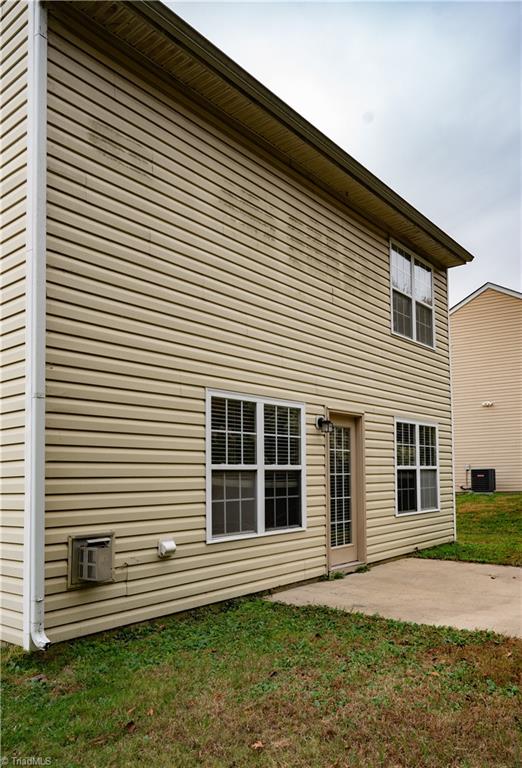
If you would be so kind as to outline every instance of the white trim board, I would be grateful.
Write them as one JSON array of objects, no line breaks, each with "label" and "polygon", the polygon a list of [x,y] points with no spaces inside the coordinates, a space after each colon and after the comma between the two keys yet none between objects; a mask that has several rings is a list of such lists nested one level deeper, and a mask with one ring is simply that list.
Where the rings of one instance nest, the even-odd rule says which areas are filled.
[{"label": "white trim board", "polygon": [[475,291],[470,294],[450,309],[450,315],[458,310],[468,303],[476,298],[484,292],[489,289],[517,298],[522,299],[522,293],[512,289],[501,286],[491,282],[487,282]]}]

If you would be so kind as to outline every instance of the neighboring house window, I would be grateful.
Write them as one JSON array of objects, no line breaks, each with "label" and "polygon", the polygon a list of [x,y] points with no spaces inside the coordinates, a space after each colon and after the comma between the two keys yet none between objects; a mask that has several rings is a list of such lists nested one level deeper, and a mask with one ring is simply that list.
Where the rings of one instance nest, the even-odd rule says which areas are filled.
[{"label": "neighboring house window", "polygon": [[396,477],[397,511],[399,515],[419,512],[434,511],[438,509],[438,463],[437,430],[435,425],[409,421],[396,421]]},{"label": "neighboring house window", "polygon": [[398,334],[429,346],[434,347],[433,276],[433,270],[419,259],[402,248],[392,242],[391,247],[391,267],[393,331]]},{"label": "neighboring house window", "polygon": [[207,481],[207,513],[209,517],[209,540],[257,535],[304,527],[304,405],[267,400],[228,393],[207,392],[207,463],[210,476]]}]

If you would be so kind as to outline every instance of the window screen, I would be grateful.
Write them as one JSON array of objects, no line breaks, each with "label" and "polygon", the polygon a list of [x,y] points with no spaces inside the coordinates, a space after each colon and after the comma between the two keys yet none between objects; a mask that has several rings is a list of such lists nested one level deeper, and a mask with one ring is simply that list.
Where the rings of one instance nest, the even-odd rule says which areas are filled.
[{"label": "window screen", "polygon": [[301,482],[299,471],[265,471],[265,522],[266,530],[270,530],[301,525]]},{"label": "window screen", "polygon": [[256,531],[256,473],[248,471],[227,471],[213,470],[212,475],[212,534],[216,536]]}]

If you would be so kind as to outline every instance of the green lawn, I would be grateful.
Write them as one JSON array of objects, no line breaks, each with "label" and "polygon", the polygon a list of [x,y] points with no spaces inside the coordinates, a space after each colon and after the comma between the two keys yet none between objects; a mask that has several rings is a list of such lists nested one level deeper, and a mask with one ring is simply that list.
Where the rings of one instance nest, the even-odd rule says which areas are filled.
[{"label": "green lawn", "polygon": [[420,557],[522,566],[522,493],[512,494],[478,494],[466,493],[457,495],[457,542],[427,549],[416,554]]},{"label": "green lawn", "polygon": [[12,757],[51,758],[53,766],[131,767],[140,766],[261,768],[518,768],[522,765],[521,698],[522,641],[484,633],[413,625],[315,607],[299,608],[269,603],[259,599],[246,599],[55,646],[44,654],[26,655],[15,649],[3,653],[3,757],[13,764]]}]

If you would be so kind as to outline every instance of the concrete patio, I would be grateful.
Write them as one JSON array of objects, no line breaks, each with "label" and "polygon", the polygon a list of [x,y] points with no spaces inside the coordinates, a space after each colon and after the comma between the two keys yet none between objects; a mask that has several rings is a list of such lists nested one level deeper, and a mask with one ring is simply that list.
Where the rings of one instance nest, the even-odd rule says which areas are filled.
[{"label": "concrete patio", "polygon": [[279,591],[267,599],[297,605],[323,605],[339,609],[413,622],[441,626],[445,625],[465,629],[485,629],[511,636],[522,637],[522,569],[517,567],[407,558],[374,566],[368,572],[350,574],[343,579],[318,582]]}]

